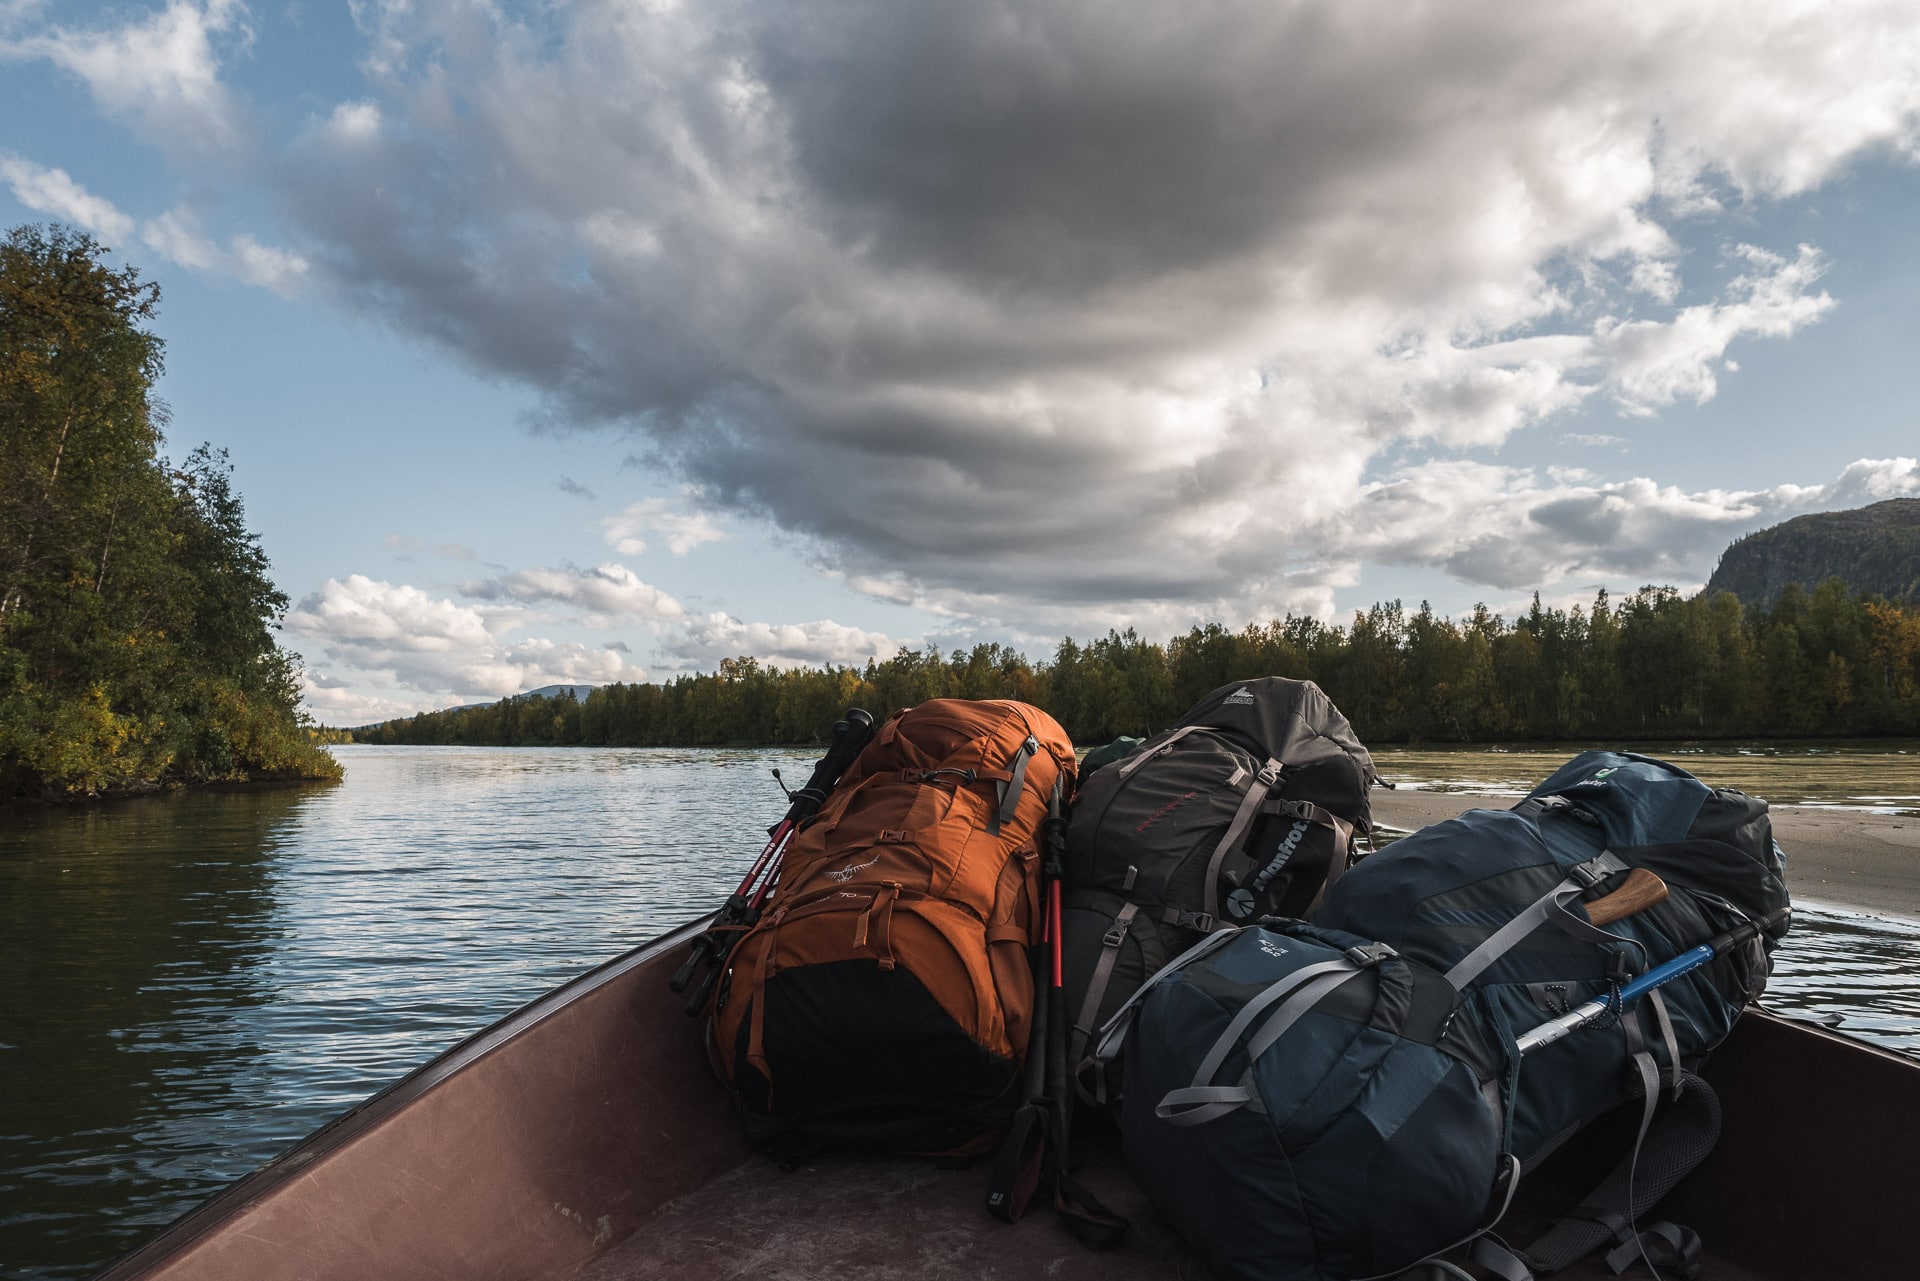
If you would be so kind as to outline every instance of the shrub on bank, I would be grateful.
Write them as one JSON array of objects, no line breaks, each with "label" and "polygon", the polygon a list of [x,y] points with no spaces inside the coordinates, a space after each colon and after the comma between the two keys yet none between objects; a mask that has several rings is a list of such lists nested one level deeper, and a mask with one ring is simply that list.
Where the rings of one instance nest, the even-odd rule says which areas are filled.
[{"label": "shrub on bank", "polygon": [[279,778],[338,779],[341,766],[312,740],[296,687],[297,658],[278,648],[272,629],[289,602],[267,577],[268,561],[246,523],[225,455],[204,445],[177,466],[160,453],[165,410],[151,395],[162,366],[162,342],[142,325],[153,316],[159,291],[130,268],[109,269],[103,247],[73,230],[21,227],[0,240],[0,797],[73,798],[191,783]]}]

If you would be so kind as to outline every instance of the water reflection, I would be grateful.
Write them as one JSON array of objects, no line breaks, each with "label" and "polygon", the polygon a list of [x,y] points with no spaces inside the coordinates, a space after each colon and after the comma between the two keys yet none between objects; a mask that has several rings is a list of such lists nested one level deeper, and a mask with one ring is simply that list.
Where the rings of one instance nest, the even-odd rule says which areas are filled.
[{"label": "water reflection", "polygon": [[1796,905],[1793,928],[1776,953],[1765,1004],[1776,1012],[1817,1021],[1844,1032],[1920,1058],[1920,923],[1871,917],[1816,905]]},{"label": "water reflection", "polygon": [[[260,1158],[233,1143],[230,1130],[247,1109],[246,1077],[260,1070],[264,1052],[247,1030],[247,1015],[272,997],[265,965],[278,937],[271,869],[309,792],[271,791],[138,800],[93,811],[49,811],[11,816],[0,830],[0,1113],[0,1258],[26,1267],[98,1260],[115,1238],[129,1243],[178,1214],[182,1200],[245,1172]],[[116,1210],[104,1246],[100,1210],[103,1199]]]}]

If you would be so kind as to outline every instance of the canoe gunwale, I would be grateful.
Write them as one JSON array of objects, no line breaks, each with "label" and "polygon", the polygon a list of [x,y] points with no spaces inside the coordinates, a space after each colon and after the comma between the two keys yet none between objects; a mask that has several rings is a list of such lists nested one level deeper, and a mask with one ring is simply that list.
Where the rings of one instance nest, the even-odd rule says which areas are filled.
[{"label": "canoe gunwale", "polygon": [[393,1116],[446,1081],[515,1041],[528,1031],[664,954],[691,942],[715,918],[710,914],[658,935],[552,989],[464,1039],[318,1127],[269,1160],[206,1198],[144,1242],[95,1273],[94,1281],[115,1281],[142,1276],[188,1249],[248,1205],[278,1189],[315,1162]]}]

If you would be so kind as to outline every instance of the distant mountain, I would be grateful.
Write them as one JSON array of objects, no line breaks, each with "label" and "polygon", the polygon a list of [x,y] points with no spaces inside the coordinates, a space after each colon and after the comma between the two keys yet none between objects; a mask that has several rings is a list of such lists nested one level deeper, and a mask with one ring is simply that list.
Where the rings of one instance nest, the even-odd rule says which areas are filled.
[{"label": "distant mountain", "polygon": [[1747,606],[1770,608],[1788,582],[1796,582],[1809,590],[1828,577],[1840,577],[1860,595],[1878,593],[1897,604],[1920,605],[1920,498],[1886,500],[1860,509],[1805,515],[1736,540],[1725,552],[1705,589],[1709,596],[1721,590],[1733,592]]},{"label": "distant mountain", "polygon": [[[573,685],[557,684],[542,687],[503,699],[463,705],[437,710],[444,711],[463,711],[492,706],[499,702],[509,702],[533,698],[553,698],[571,690],[576,701],[584,702],[591,692],[600,687],[592,685],[578,684]],[[375,722],[364,726],[351,727],[356,730],[370,730],[388,722]]]},{"label": "distant mountain", "polygon": [[562,685],[558,684],[541,687],[537,689],[510,696],[505,699],[462,705],[446,710],[461,711],[484,707],[492,706],[499,702],[510,702],[536,698],[555,698],[570,690],[576,701],[584,702],[589,694],[598,687],[590,685]]},{"label": "distant mountain", "polygon": [[584,702],[590,693],[600,687],[583,684],[567,684],[546,686],[513,697],[520,698],[554,698],[570,691],[577,701]]}]

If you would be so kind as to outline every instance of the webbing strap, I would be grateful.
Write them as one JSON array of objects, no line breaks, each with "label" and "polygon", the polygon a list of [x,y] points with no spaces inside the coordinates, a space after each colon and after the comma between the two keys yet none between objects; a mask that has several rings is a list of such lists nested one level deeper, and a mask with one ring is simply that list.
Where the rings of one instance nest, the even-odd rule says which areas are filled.
[{"label": "webbing strap", "polygon": [[1482,1235],[1475,1240],[1469,1250],[1469,1258],[1476,1265],[1494,1273],[1505,1281],[1533,1281],[1533,1274],[1519,1257],[1491,1237]]},{"label": "webbing strap", "polygon": [[1250,1061],[1258,1059],[1304,1014],[1334,989],[1356,977],[1361,971],[1359,966],[1348,972],[1325,975],[1304,986],[1298,993],[1270,1018],[1248,1042],[1247,1054]]},{"label": "webbing strap", "polygon": [[[771,1098],[772,1070],[765,1053],[764,1036],[764,1021],[766,1001],[762,998],[753,1000],[749,1021],[749,1037],[746,1059],[768,1081]],[[765,923],[766,939],[757,973],[756,990],[763,995],[768,981],[774,971],[774,960],[779,938],[778,927],[787,913],[787,909],[783,907],[775,910]]]},{"label": "webbing strap", "polygon": [[[1634,1184],[1643,1147],[1658,1108],[1660,1091],[1658,1069],[1651,1054],[1641,1049],[1633,1055],[1633,1065],[1638,1075],[1643,1098],[1642,1117],[1629,1163],[1628,1178],[1627,1215],[1630,1226],[1633,1216]],[[1653,1266],[1649,1259],[1649,1269]]]},{"label": "webbing strap", "polygon": [[[1196,1069],[1193,1085],[1207,1084],[1243,1035],[1264,1010],[1323,975],[1359,973],[1359,967],[1342,955],[1334,959],[1308,965],[1276,981],[1241,1008],[1210,1048]],[[1257,1057],[1249,1046],[1249,1058]]]},{"label": "webbing strap", "polygon": [[1611,852],[1604,852],[1595,858],[1572,868],[1560,882],[1491,935],[1448,970],[1445,977],[1456,990],[1464,991],[1471,982],[1541,925],[1551,919],[1568,931],[1610,941],[1624,941],[1620,937],[1602,931],[1565,910],[1565,905],[1575,900],[1604,875],[1625,869],[1627,865]]},{"label": "webbing strap", "polygon": [[1214,1086],[1190,1086],[1168,1092],[1155,1107],[1156,1116],[1176,1126],[1195,1126],[1224,1116],[1249,1104],[1253,1096],[1251,1081],[1249,1076],[1234,1085]]},{"label": "webbing strap", "polygon": [[[1555,1222],[1551,1230],[1527,1247],[1523,1256],[1540,1271],[1554,1271],[1574,1263],[1609,1241],[1615,1242],[1614,1254],[1622,1255],[1621,1269],[1644,1256],[1652,1267],[1686,1275],[1687,1240],[1692,1234],[1681,1228],[1677,1243],[1661,1224],[1636,1231],[1633,1221],[1652,1207],[1711,1152],[1719,1136],[1721,1117],[1718,1101],[1710,1086],[1694,1074],[1682,1072],[1682,1089],[1674,1103],[1660,1110],[1633,1149],[1580,1204]],[[1635,1056],[1642,1083],[1657,1096],[1658,1074],[1645,1053]]]},{"label": "webbing strap", "polygon": [[1148,760],[1165,752],[1181,739],[1203,727],[1198,725],[1187,725],[1178,728],[1164,741],[1149,750],[1144,746],[1118,765],[1118,777],[1124,779]]},{"label": "webbing strap", "polygon": [[[1307,966],[1275,983],[1242,1008],[1202,1060],[1189,1087],[1168,1092],[1155,1107],[1157,1116],[1175,1125],[1192,1126],[1215,1120],[1253,1101],[1252,1063],[1328,992],[1362,973],[1362,968],[1344,957]],[[1224,1087],[1209,1083],[1256,1017],[1275,1002],[1283,1002],[1247,1045],[1248,1068],[1238,1083]]]},{"label": "webbing strap", "polygon": [[1673,1098],[1677,1100],[1681,1092],[1683,1075],[1676,1035],[1669,1011],[1660,991],[1656,988],[1646,994],[1655,1013],[1656,1024],[1662,1036],[1667,1053],[1667,1065],[1668,1083]]},{"label": "webbing strap", "polygon": [[1117,1058],[1138,1007],[1155,985],[1184,966],[1200,959],[1234,939],[1240,931],[1236,928],[1209,935],[1171,960],[1152,975],[1104,1024],[1092,1057],[1099,1062],[1107,1062]]},{"label": "webbing strap", "polygon": [[1122,945],[1133,920],[1140,910],[1137,904],[1129,902],[1123,905],[1112,926],[1103,937],[1101,953],[1094,969],[1087,993],[1073,1027],[1068,1061],[1077,1071],[1095,1028],[1100,1004],[1114,972]]},{"label": "webbing strap", "polygon": [[1221,919],[1218,890],[1218,877],[1226,855],[1240,849],[1269,792],[1278,782],[1284,767],[1280,761],[1270,757],[1255,776],[1227,830],[1210,858],[1205,875],[1205,913],[1216,921]]},{"label": "webbing strap", "polygon": [[1040,746],[1036,737],[1029,735],[1016,751],[1011,766],[1009,781],[996,783],[1000,805],[988,821],[988,835],[998,835],[1003,825],[1012,820],[1023,790],[1028,765]]},{"label": "webbing strap", "polygon": [[1664,1220],[1634,1234],[1632,1238],[1607,1253],[1603,1258],[1614,1275],[1619,1275],[1637,1261],[1645,1260],[1657,1281],[1663,1275],[1660,1269],[1667,1269],[1667,1273],[1691,1280],[1701,1271],[1703,1247],[1702,1239],[1690,1228]]}]

